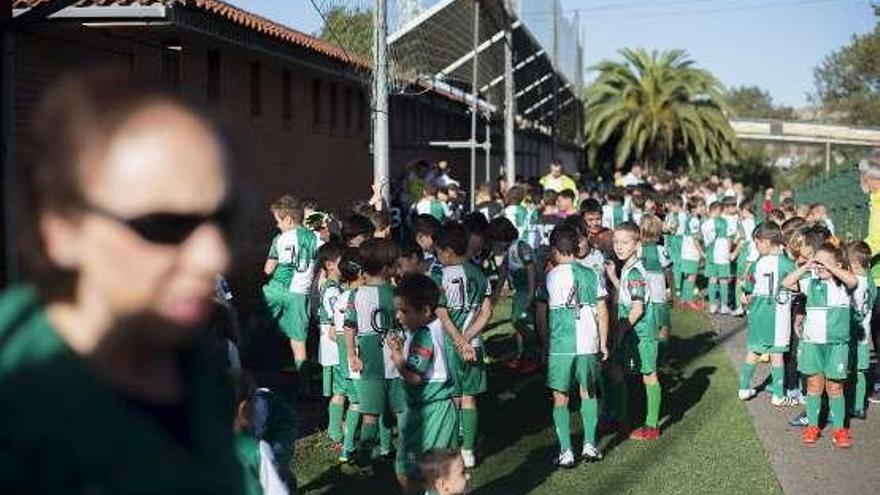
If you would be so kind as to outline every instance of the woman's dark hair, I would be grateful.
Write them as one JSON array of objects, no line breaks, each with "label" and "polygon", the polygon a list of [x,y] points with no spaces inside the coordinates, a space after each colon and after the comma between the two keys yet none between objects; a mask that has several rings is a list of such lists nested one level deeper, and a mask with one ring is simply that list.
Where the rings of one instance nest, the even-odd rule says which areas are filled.
[{"label": "woman's dark hair", "polygon": [[45,300],[67,299],[72,298],[77,274],[54,265],[48,258],[38,227],[41,214],[48,212],[72,218],[80,212],[84,204],[81,186],[81,177],[93,174],[103,155],[129,119],[144,109],[156,105],[170,105],[194,116],[215,133],[219,146],[225,146],[220,133],[202,113],[173,94],[140,78],[135,78],[130,72],[107,69],[93,69],[66,75],[53,84],[43,96],[33,115],[23,150],[24,159],[18,169],[20,212],[32,218],[22,218],[22,255],[27,275],[35,284],[38,291]]}]

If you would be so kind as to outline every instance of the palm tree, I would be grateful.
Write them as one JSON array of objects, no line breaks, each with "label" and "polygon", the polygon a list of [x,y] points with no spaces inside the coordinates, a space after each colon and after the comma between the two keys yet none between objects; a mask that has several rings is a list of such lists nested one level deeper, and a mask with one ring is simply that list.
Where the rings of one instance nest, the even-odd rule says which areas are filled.
[{"label": "palm tree", "polygon": [[592,68],[600,73],[597,78],[586,90],[586,131],[591,163],[604,156],[619,169],[628,163],[644,163],[649,169],[695,167],[728,161],[735,155],[736,136],[727,119],[728,111],[724,99],[724,88],[712,74],[696,67],[685,51],[677,50],[650,53],[643,49],[625,49],[620,51],[624,61],[604,61]]}]

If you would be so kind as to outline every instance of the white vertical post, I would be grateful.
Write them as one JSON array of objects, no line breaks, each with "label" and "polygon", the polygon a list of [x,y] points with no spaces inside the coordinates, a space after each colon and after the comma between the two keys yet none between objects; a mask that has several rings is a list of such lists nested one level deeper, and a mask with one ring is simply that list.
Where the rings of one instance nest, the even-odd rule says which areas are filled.
[{"label": "white vertical post", "polygon": [[373,153],[374,181],[382,185],[382,197],[386,202],[390,202],[389,159],[389,115],[387,73],[387,0],[375,0],[373,15],[373,63],[374,67],[373,78]]},{"label": "white vertical post", "polygon": [[485,183],[491,183],[491,121],[487,114],[485,121],[485,140],[484,144],[485,156]]},{"label": "white vertical post", "polygon": [[831,144],[830,137],[826,140],[825,153],[825,171],[826,175],[830,173],[831,167]]},{"label": "white vertical post", "polygon": [[480,13],[479,4],[479,0],[473,0],[473,36],[472,81],[472,100],[470,162],[470,206],[472,212],[475,206],[476,176],[476,144],[478,101],[478,57],[479,35],[479,19]]},{"label": "white vertical post", "polygon": [[515,136],[515,114],[516,110],[515,91],[515,83],[513,73],[513,35],[511,27],[513,9],[509,0],[505,3],[507,7],[507,16],[505,20],[505,36],[504,51],[505,57],[504,76],[505,94],[504,107],[505,111],[504,118],[504,137],[505,149],[504,156],[505,170],[504,174],[507,179],[508,183],[512,185],[516,175]]}]

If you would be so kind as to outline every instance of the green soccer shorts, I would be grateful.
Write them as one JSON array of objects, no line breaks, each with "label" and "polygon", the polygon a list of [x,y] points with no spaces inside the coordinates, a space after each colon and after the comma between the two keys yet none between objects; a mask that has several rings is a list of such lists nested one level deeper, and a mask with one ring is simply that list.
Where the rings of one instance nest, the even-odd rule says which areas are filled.
[{"label": "green soccer shorts", "polygon": [[579,355],[557,354],[551,354],[548,358],[547,378],[546,382],[549,389],[569,395],[574,390],[580,391],[577,387],[587,390],[590,397],[596,397],[596,387],[599,371],[597,356],[593,354]]},{"label": "green soccer shorts", "polygon": [[699,273],[699,260],[692,260],[682,259],[681,261],[680,270],[683,275],[695,275]]},{"label": "green soccer shorts", "polygon": [[705,276],[708,278],[728,278],[732,276],[731,263],[720,263],[707,262],[705,269]]},{"label": "green soccer shorts", "polygon": [[342,375],[341,371],[338,365],[328,366],[323,367],[323,374],[322,378],[323,386],[323,393],[324,397],[330,397],[334,395],[347,395],[347,385],[346,380]]},{"label": "green soccer shorts", "polygon": [[860,371],[865,371],[870,369],[870,350],[868,342],[860,342],[854,341],[850,343],[850,362],[855,363],[855,370]]},{"label": "green soccer shorts", "polygon": [[774,329],[771,325],[762,326],[749,320],[747,327],[747,351],[757,354],[781,354],[789,352],[789,346],[776,346],[774,343]]},{"label": "green soccer shorts", "polygon": [[308,297],[303,294],[293,293],[275,285],[268,284],[263,286],[264,301],[273,320],[277,322],[279,328],[289,339],[299,342],[305,342],[310,318],[309,311]]},{"label": "green soccer shorts", "polygon": [[395,473],[405,474],[411,478],[417,478],[420,474],[419,463],[422,456],[429,451],[437,449],[457,449],[459,432],[458,414],[452,399],[444,399],[421,404],[409,404],[402,414],[400,426],[400,441],[395,462]]},{"label": "green soccer shorts", "polygon": [[406,399],[405,384],[403,378],[393,378],[389,379],[385,379],[387,404],[389,409],[396,414],[402,413],[406,408]]},{"label": "green soccer shorts", "polygon": [[470,363],[464,361],[450,341],[447,339],[446,347],[447,359],[454,384],[456,397],[465,396],[473,396],[481,394],[487,390],[487,377],[484,360],[484,351],[482,347],[475,347],[476,355],[476,361]]},{"label": "green soccer shorts", "polygon": [[671,323],[669,303],[665,302],[653,302],[649,304],[651,304],[654,309],[656,319],[659,327],[664,327],[668,329],[671,327]]},{"label": "green soccer shorts", "polygon": [[842,381],[848,377],[850,348],[848,343],[840,343],[820,344],[801,341],[798,350],[798,371],[807,376],[822,374],[828,379]]},{"label": "green soccer shorts", "polygon": [[659,344],[657,340],[644,340],[639,338],[634,331],[630,330],[623,336],[619,355],[625,370],[631,373],[646,375],[656,373],[657,367],[659,348]]}]

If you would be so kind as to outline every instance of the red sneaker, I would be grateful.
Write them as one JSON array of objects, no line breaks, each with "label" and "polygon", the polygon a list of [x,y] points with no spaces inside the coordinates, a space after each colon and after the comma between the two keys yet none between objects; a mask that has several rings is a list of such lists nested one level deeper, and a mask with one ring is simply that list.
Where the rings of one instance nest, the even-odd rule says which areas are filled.
[{"label": "red sneaker", "polygon": [[821,435],[821,429],[816,426],[807,426],[802,433],[802,442],[807,445],[813,445],[817,442]]},{"label": "red sneaker", "polygon": [[510,360],[506,363],[507,367],[512,370],[516,370],[520,368],[522,364],[522,361],[518,358],[514,358]]},{"label": "red sneaker", "polygon": [[850,448],[852,445],[849,429],[845,428],[837,428],[832,433],[832,444],[839,448]]},{"label": "red sneaker", "polygon": [[632,440],[641,441],[651,441],[658,440],[660,435],[660,429],[655,427],[642,426],[631,433],[628,437]]}]

